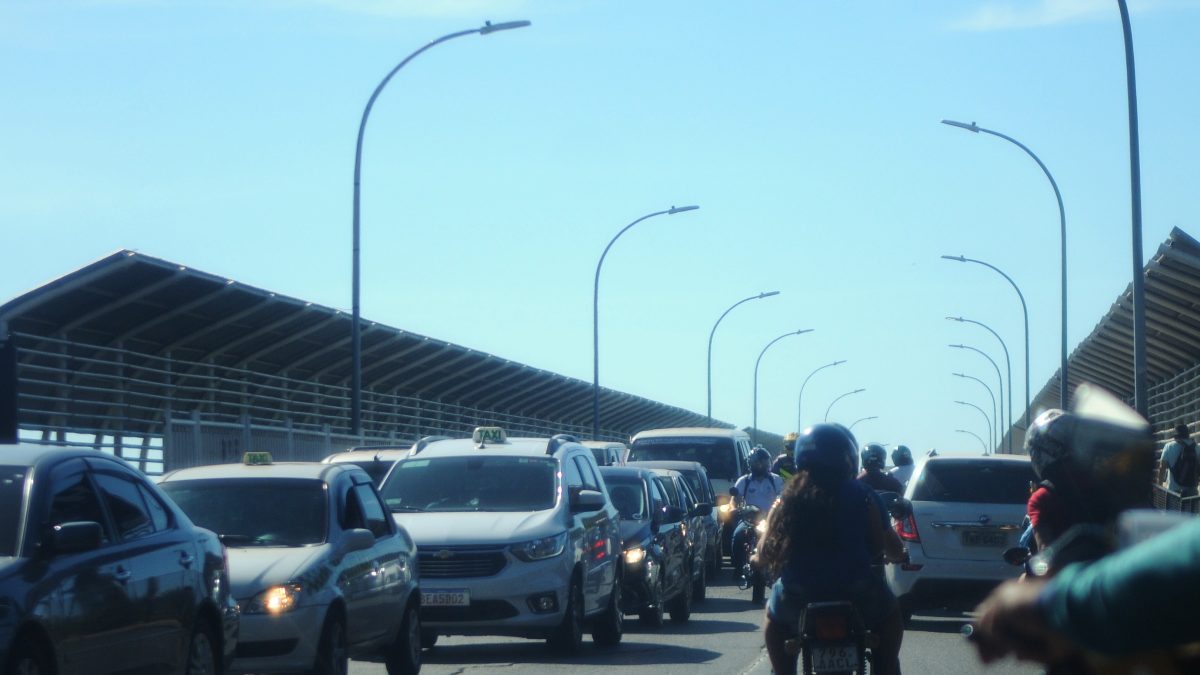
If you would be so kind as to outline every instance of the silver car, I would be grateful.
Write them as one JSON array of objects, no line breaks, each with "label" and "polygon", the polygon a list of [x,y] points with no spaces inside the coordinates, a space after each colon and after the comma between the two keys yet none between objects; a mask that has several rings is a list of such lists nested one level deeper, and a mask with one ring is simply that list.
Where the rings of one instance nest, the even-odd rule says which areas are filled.
[{"label": "silver car", "polygon": [[408,534],[394,523],[365,471],[351,464],[271,463],[268,453],[248,453],[244,464],[189,468],[165,475],[159,485],[197,524],[216,532],[227,547],[232,591],[241,609],[240,638],[232,669],[237,672],[288,672],[301,670],[323,674],[346,673],[350,655],[383,654],[390,675],[418,673],[420,666],[420,627],[415,548]]}]

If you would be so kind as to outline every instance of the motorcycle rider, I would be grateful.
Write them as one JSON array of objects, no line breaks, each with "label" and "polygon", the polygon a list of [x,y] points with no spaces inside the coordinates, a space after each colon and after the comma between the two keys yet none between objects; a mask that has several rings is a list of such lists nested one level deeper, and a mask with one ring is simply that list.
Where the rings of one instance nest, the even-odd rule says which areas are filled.
[{"label": "motorcycle rider", "polygon": [[787,483],[795,473],[795,467],[792,452],[781,453],[776,457],[771,467],[771,472],[777,474]]},{"label": "motorcycle rider", "polygon": [[[770,471],[771,458],[766,449],[761,446],[755,446],[749,457],[750,473],[740,477],[734,485],[737,494],[730,501],[735,510],[745,505],[757,507],[764,518],[776,500],[784,492],[784,481],[780,476]],[[740,574],[744,564],[743,551],[748,529],[754,525],[740,519],[733,533],[731,560],[734,570],[735,580]]]},{"label": "motorcycle rider", "polygon": [[915,466],[910,449],[904,445],[898,445],[891,453],[892,462],[894,467],[888,474],[897,479],[902,485],[906,487],[914,471]]},{"label": "motorcycle rider", "polygon": [[863,447],[861,454],[862,470],[857,476],[858,480],[865,483],[878,492],[892,492],[901,495],[904,491],[904,487],[899,480],[883,471],[887,455],[886,451],[881,444],[869,443]]},{"label": "motorcycle rider", "polygon": [[903,626],[899,605],[883,578],[873,570],[872,563],[880,557],[890,561],[903,561],[908,554],[894,530],[887,526],[887,514],[880,498],[865,482],[855,480],[858,465],[854,437],[837,424],[818,424],[806,430],[797,441],[795,462],[798,472],[785,490],[779,506],[773,511],[760,550],[759,561],[777,580],[768,603],[765,641],[775,674],[790,675],[796,672],[796,656],[787,654],[786,640],[797,633],[799,617],[809,602],[852,600],[869,629],[879,636],[871,672],[886,675],[900,673],[899,655]]}]

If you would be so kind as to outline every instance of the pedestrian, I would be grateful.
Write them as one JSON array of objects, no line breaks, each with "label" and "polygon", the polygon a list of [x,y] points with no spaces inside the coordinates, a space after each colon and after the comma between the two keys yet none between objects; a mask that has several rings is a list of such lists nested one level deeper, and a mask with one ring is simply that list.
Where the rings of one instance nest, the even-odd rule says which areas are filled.
[{"label": "pedestrian", "polygon": [[1179,493],[1181,497],[1188,497],[1197,495],[1197,485],[1200,480],[1200,458],[1196,442],[1191,440],[1188,425],[1181,423],[1175,427],[1174,438],[1165,448],[1162,454],[1159,467],[1159,479],[1161,483],[1165,472],[1168,478],[1167,486],[1171,491]]}]

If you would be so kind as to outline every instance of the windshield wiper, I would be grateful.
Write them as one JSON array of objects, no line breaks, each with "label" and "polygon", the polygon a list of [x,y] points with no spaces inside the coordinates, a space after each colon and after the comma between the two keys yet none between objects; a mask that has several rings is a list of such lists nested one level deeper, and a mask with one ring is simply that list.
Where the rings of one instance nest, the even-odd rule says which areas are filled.
[{"label": "windshield wiper", "polygon": [[406,505],[398,505],[389,507],[392,512],[425,512],[426,509],[414,506]]},{"label": "windshield wiper", "polygon": [[262,538],[258,536],[239,534],[219,534],[218,537],[222,543],[229,546],[248,545],[252,545],[262,543]]}]

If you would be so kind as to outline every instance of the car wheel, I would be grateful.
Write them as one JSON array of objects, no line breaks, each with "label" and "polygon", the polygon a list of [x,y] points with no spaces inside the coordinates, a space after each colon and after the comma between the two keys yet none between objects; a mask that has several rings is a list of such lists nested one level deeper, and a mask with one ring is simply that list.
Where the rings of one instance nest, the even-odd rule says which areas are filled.
[{"label": "car wheel", "polygon": [[617,645],[621,641],[623,633],[623,613],[620,607],[621,591],[621,584],[618,578],[614,584],[607,608],[595,621],[592,636],[594,643],[605,648]]},{"label": "car wheel", "polygon": [[669,610],[672,621],[676,623],[682,623],[686,622],[690,619],[693,590],[691,583],[684,583],[680,592],[670,603]]},{"label": "car wheel", "polygon": [[656,588],[656,592],[651,599],[651,603],[642,609],[639,613],[639,618],[642,624],[649,627],[659,627],[663,624],[664,610],[664,591],[662,577],[660,576]]},{"label": "car wheel", "polygon": [[576,653],[582,648],[583,634],[583,600],[579,582],[575,580],[570,587],[568,601],[562,622],[549,639],[550,647],[565,653]]},{"label": "car wheel", "polygon": [[700,573],[699,577],[694,581],[692,594],[694,601],[702,601],[706,599],[707,573],[707,565],[703,564],[699,567]]},{"label": "car wheel", "polygon": [[404,620],[393,643],[390,647],[386,656],[386,667],[388,675],[415,675],[420,672],[421,664],[422,634],[420,626],[419,612],[416,606],[410,605],[405,611]]},{"label": "car wheel", "polygon": [[8,661],[5,672],[15,675],[47,675],[53,672],[51,656],[40,641],[25,635],[23,639],[14,643],[13,651]]},{"label": "car wheel", "polygon": [[421,633],[421,645],[423,649],[432,649],[436,644],[438,640],[438,634],[435,632],[427,630],[423,630]]},{"label": "car wheel", "polygon": [[344,623],[341,618],[335,615],[331,615],[326,619],[319,642],[316,659],[312,671],[312,675],[347,675],[349,658]]},{"label": "car wheel", "polygon": [[186,657],[186,675],[216,675],[219,671],[217,664],[219,660],[216,650],[217,643],[207,622],[198,618],[189,641]]}]

